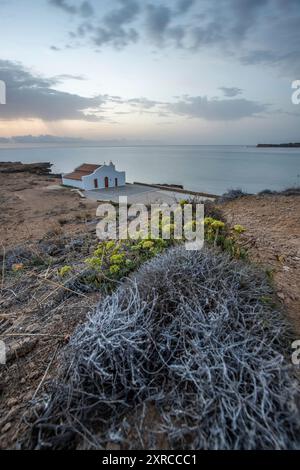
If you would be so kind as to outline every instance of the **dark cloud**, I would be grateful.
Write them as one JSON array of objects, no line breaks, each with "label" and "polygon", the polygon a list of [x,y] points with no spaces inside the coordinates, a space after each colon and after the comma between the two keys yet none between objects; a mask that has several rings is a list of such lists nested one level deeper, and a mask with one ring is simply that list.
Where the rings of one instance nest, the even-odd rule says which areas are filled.
[{"label": "dark cloud", "polygon": [[192,6],[195,2],[195,0],[178,0],[177,3],[177,12],[180,14],[186,13]]},{"label": "dark cloud", "polygon": [[[94,10],[90,2],[84,1],[76,5],[69,0],[49,0],[49,2],[67,13],[72,13],[82,21],[71,34],[72,38],[81,40],[85,39],[88,43],[101,48],[106,45],[120,49],[141,40],[147,41],[159,48],[166,47],[182,48],[190,52],[196,52],[207,47],[216,48],[219,52],[235,57],[245,65],[258,64],[275,65],[287,74],[300,72],[300,15],[299,0],[202,0],[197,2],[193,0],[161,0],[145,2],[141,0],[114,0],[110,12],[102,14],[102,2],[96,2]],[[89,22],[85,21],[89,16]]]},{"label": "dark cloud", "polygon": [[231,91],[231,99],[224,99],[214,98],[210,99],[205,96],[195,96],[193,97],[186,95],[178,99],[174,102],[162,102],[148,99],[144,97],[130,99],[121,102],[131,106],[133,111],[146,112],[162,117],[173,115],[178,115],[190,118],[199,118],[210,121],[229,121],[238,120],[249,117],[256,117],[268,112],[269,105],[241,98],[234,98],[234,89],[237,96],[242,91],[238,88],[231,88],[223,87],[229,94]]},{"label": "dark cloud", "polygon": [[105,16],[103,21],[106,26],[110,28],[118,28],[133,21],[139,12],[140,11],[140,7],[139,3],[134,0],[118,0],[120,7],[112,11]]},{"label": "dark cloud", "polygon": [[104,16],[101,23],[94,29],[94,33],[92,37],[94,44],[101,47],[105,44],[109,44],[119,49],[124,47],[130,43],[133,43],[137,41],[139,36],[136,30],[132,27],[128,28],[129,24],[134,21],[140,11],[140,6],[138,2],[134,0],[118,0],[119,6],[118,8],[114,9]]},{"label": "dark cloud", "polygon": [[85,21],[86,22],[82,22],[77,28],[76,31],[73,31],[69,33],[70,37],[73,38],[77,39],[81,39],[85,37],[94,31],[95,31],[95,29],[93,25],[89,22]]},{"label": "dark cloud", "polygon": [[243,90],[241,88],[235,87],[219,87],[219,88],[223,93],[225,97],[234,97],[240,94],[242,94]]},{"label": "dark cloud", "polygon": [[49,3],[52,5],[61,9],[65,12],[67,13],[74,14],[77,12],[77,8],[72,5],[69,4],[67,0],[49,0]]},{"label": "dark cloud", "polygon": [[66,0],[49,0],[49,3],[54,6],[61,9],[63,11],[70,14],[77,15],[84,17],[89,17],[93,15],[94,11],[93,7],[89,1],[83,1],[79,6],[75,6],[71,4]]},{"label": "dark cloud", "polygon": [[260,20],[260,16],[264,14],[264,9],[268,4],[270,0],[231,0],[231,11],[233,14],[232,19],[232,23],[229,31],[234,39],[236,38],[241,40],[245,38],[249,30],[256,26],[256,22]]},{"label": "dark cloud", "polygon": [[18,63],[0,60],[0,74],[1,78],[6,84],[7,95],[6,100],[7,104],[1,107],[0,120],[31,119],[37,118],[46,121],[71,120],[98,121],[102,120],[103,116],[99,115],[102,105],[108,101],[109,97],[102,95],[90,98],[83,97],[79,95],[56,90],[54,87],[63,80],[67,78],[78,79],[83,79],[82,77],[74,76],[62,76],[46,78],[35,75]]},{"label": "dark cloud", "polygon": [[159,44],[164,40],[164,35],[171,21],[172,17],[172,13],[171,9],[166,6],[162,5],[157,5],[149,4],[146,8],[146,29],[148,34],[153,41]]},{"label": "dark cloud", "polygon": [[56,46],[53,45],[51,46],[50,47],[51,50],[56,52],[61,51],[61,48],[60,48]]},{"label": "dark cloud", "polygon": [[241,41],[244,41],[247,35],[252,28],[257,27],[257,23],[269,1],[270,0],[222,0],[221,2],[214,0],[207,9],[202,12],[200,24],[192,28],[191,32],[192,40],[192,45],[194,49],[204,46],[210,45],[227,46],[225,47],[241,45]]},{"label": "dark cloud", "polygon": [[[78,120],[96,122],[104,119],[103,114],[108,108],[103,106],[110,103],[114,106],[129,106],[133,111],[154,114],[163,117],[171,114],[184,116],[190,118],[200,118],[211,121],[228,121],[257,116],[269,111],[267,105],[244,99],[233,98],[242,90],[238,88],[221,87],[224,92],[232,99],[220,99],[197,96],[193,97],[185,96],[174,102],[161,102],[143,97],[128,99],[123,99],[119,96],[100,95],[90,98],[83,97],[79,95],[56,90],[55,86],[66,79],[84,80],[84,77],[75,75],[63,75],[47,78],[36,75],[19,64],[14,62],[0,60],[0,78],[6,83],[7,95],[7,104],[1,107],[0,120],[33,119],[40,119],[45,121]],[[121,113],[122,109],[114,107],[113,112]]]},{"label": "dark cloud", "polygon": [[139,36],[137,32],[134,28],[130,28],[126,30],[124,28],[120,27],[116,29],[112,29],[100,27],[94,29],[95,32],[92,38],[92,40],[95,45],[100,47],[106,44],[111,45],[117,49],[121,49],[130,44],[130,43],[134,43],[138,41]]},{"label": "dark cloud", "polygon": [[246,54],[245,56],[240,57],[241,62],[245,64],[246,65],[250,65],[275,62],[273,61],[277,60],[276,58],[276,53],[275,55],[272,51],[264,50],[254,50]]},{"label": "dark cloud", "polygon": [[245,99],[209,99],[205,97],[198,96],[194,97],[187,96],[182,99],[174,103],[171,103],[166,106],[166,109],[174,114],[185,116],[189,118],[201,118],[210,121],[231,121],[249,117],[255,117],[267,111],[268,107],[269,106]]},{"label": "dark cloud", "polygon": [[94,9],[91,4],[87,1],[84,1],[81,5],[79,11],[80,15],[84,17],[89,17],[93,15],[94,13]]},{"label": "dark cloud", "polygon": [[275,52],[268,50],[255,50],[250,52],[246,55],[240,58],[241,63],[245,65],[263,65],[272,67],[276,67],[280,68],[282,74],[291,77],[295,78],[299,76],[300,72],[300,50],[281,53],[279,51]]}]

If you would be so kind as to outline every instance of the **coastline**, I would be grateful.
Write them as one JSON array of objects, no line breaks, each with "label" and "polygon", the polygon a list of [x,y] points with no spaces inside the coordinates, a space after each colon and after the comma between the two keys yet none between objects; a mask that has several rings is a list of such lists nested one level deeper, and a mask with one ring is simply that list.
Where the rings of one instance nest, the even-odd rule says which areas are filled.
[{"label": "coastline", "polygon": [[262,148],[239,146],[149,146],[145,147],[68,148],[68,147],[55,148],[0,149],[0,161],[45,162],[51,162],[53,173],[68,173],[85,161],[95,164],[107,162],[112,160],[120,170],[126,170],[128,182],[138,181],[152,184],[163,183],[181,185],[188,190],[214,195],[221,195],[228,190],[234,188],[239,188],[248,193],[257,193],[267,188],[278,191],[294,185],[299,185],[300,163],[300,149],[272,148]]},{"label": "coastline", "polygon": [[[2,243],[0,250],[0,261],[3,267],[2,282],[5,287],[7,282],[10,288],[4,290],[6,298],[2,301],[1,332],[9,343],[9,362],[2,382],[3,394],[0,409],[4,416],[9,416],[4,423],[7,432],[0,434],[0,446],[4,448],[14,448],[17,441],[23,438],[27,431],[25,424],[20,421],[25,411],[30,410],[30,402],[44,377],[46,365],[50,363],[47,379],[55,379],[59,362],[56,352],[62,350],[78,325],[86,320],[86,314],[101,298],[102,294],[100,290],[90,292],[87,286],[84,292],[76,295],[76,280],[71,276],[57,280],[57,273],[63,273],[70,265],[82,262],[82,258],[88,258],[99,243],[95,235],[97,202],[84,199],[70,189],[59,187],[60,181],[56,176],[46,173],[40,174],[41,167],[23,167],[23,171],[0,172],[0,236]],[[241,246],[248,251],[249,260],[268,273],[276,289],[278,301],[284,308],[296,332],[300,333],[300,299],[298,288],[300,281],[300,225],[300,212],[299,195],[267,194],[259,195],[239,195],[234,199],[225,200],[215,207],[230,227],[240,223],[246,230],[241,235]],[[22,269],[22,263],[28,263],[30,268]],[[11,378],[17,364],[19,372]],[[11,288],[17,297],[10,293]],[[27,367],[18,367],[25,363]]]}]

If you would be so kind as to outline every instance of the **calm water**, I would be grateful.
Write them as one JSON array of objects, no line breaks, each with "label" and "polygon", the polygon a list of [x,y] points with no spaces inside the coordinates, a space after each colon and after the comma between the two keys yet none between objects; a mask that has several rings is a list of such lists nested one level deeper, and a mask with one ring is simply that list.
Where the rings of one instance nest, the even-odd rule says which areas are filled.
[{"label": "calm water", "polygon": [[128,182],[136,181],[152,183],[170,183],[183,184],[186,189],[221,194],[231,188],[240,188],[246,191],[254,193],[267,188],[277,190],[296,185],[300,185],[300,149],[281,149],[277,148],[259,149],[254,147],[236,146],[151,146],[145,147],[138,146],[134,147],[70,147],[0,148],[0,161],[13,161],[32,162],[49,161],[54,164],[53,172],[68,172],[83,162],[98,163],[113,161],[119,170],[126,170]]}]

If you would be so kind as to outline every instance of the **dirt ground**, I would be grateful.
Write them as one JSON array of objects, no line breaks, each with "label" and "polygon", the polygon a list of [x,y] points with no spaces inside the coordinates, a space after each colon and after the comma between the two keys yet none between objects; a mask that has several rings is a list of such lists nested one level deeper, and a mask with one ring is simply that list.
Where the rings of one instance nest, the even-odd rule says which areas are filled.
[{"label": "dirt ground", "polygon": [[81,199],[77,193],[65,188],[59,188],[60,179],[47,175],[38,175],[27,172],[9,173],[2,173],[0,168],[0,238],[1,242],[5,247],[14,246],[19,243],[26,242],[39,239],[49,231],[58,231],[65,227],[69,233],[72,231],[77,231],[79,227],[79,222],[89,221],[95,218],[97,202],[85,199]]},{"label": "dirt ground", "polygon": [[246,228],[246,232],[242,235],[243,241],[248,250],[250,259],[267,269],[273,279],[278,296],[283,303],[288,316],[300,337],[300,196],[266,195],[262,196],[246,196],[221,205],[229,225],[240,224]]},{"label": "dirt ground", "polygon": [[[2,173],[0,168],[0,262],[1,266],[0,287],[0,340],[5,342],[7,365],[0,365],[0,448],[5,449],[18,447],[19,438],[26,433],[28,416],[28,410],[37,403],[39,392],[47,380],[55,375],[60,352],[77,325],[84,320],[100,297],[100,293],[94,290],[86,292],[76,286],[76,278],[73,284],[58,278],[57,272],[62,266],[71,264],[88,256],[95,245],[96,202],[81,199],[79,195],[67,189],[55,189],[61,181],[49,175],[26,172]],[[23,264],[27,268],[13,273],[11,268],[15,264]]]},{"label": "dirt ground", "polygon": [[[76,262],[89,255],[96,243],[95,234],[95,216],[97,203],[83,199],[69,189],[56,189],[60,180],[50,175],[26,172],[2,173],[0,168],[0,259],[1,263],[0,294],[0,338],[7,347],[7,365],[0,365],[0,449],[18,448],[28,429],[28,424],[35,419],[32,409],[39,405],[40,397],[49,381],[54,378],[60,359],[61,351],[77,325],[85,320],[87,314],[101,297],[100,290],[83,290],[77,279],[58,280],[57,273],[62,266]],[[230,225],[241,224],[247,229],[242,236],[242,243],[248,248],[250,260],[258,263],[273,276],[278,295],[285,306],[289,317],[300,335],[300,196],[245,196],[220,205]],[[28,268],[11,273],[13,263],[28,263]]]}]

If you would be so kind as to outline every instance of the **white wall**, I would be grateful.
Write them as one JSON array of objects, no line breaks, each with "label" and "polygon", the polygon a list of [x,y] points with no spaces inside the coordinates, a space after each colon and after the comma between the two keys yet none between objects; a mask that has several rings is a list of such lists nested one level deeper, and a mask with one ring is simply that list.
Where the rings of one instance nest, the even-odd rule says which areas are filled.
[{"label": "white wall", "polygon": [[83,189],[83,182],[80,180],[75,180],[69,179],[62,177],[62,183],[67,186],[75,187],[81,189]]},{"label": "white wall", "polygon": [[124,186],[126,183],[126,179],[125,172],[120,172],[116,170],[114,164],[106,165],[101,167],[96,170],[90,175],[85,176],[82,178],[83,184],[83,188],[86,190],[92,190],[96,189],[94,184],[94,180],[97,179],[98,183],[98,189],[105,189],[105,177],[108,177],[109,183],[109,187],[115,187],[115,178],[119,179],[118,180],[118,186]]}]

